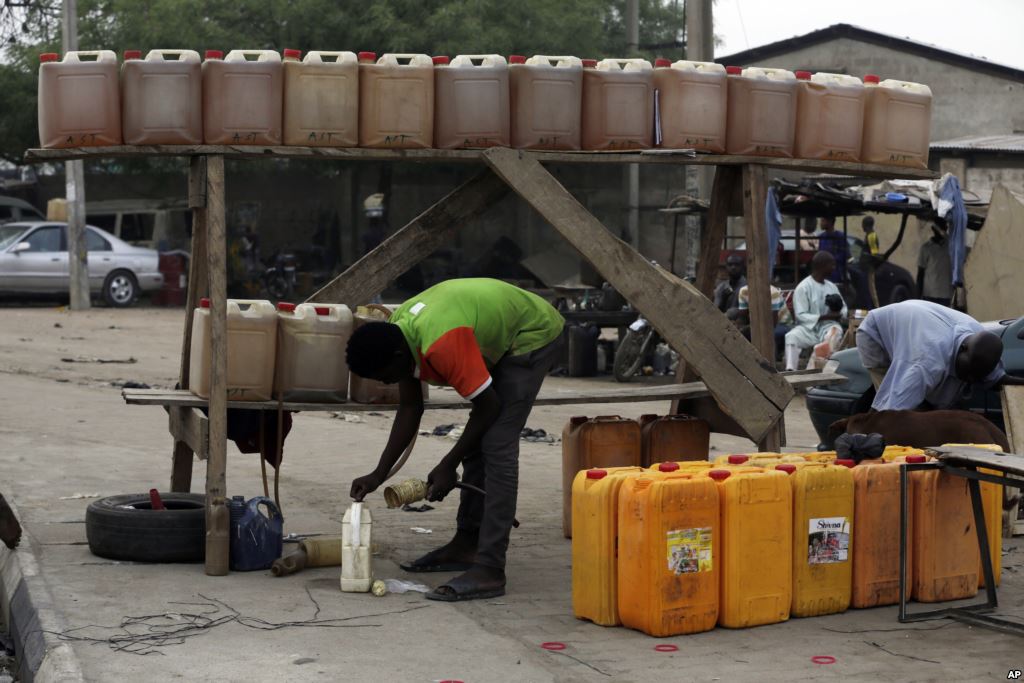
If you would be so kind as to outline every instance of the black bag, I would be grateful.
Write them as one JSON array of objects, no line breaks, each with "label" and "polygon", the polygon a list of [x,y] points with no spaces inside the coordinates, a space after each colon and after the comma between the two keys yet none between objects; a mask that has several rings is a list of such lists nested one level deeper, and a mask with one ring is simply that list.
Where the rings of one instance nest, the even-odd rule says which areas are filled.
[{"label": "black bag", "polygon": [[844,434],[838,437],[835,442],[835,448],[837,455],[837,459],[849,459],[858,464],[864,460],[880,458],[884,453],[886,445],[885,441],[881,434],[874,433],[872,434]]}]

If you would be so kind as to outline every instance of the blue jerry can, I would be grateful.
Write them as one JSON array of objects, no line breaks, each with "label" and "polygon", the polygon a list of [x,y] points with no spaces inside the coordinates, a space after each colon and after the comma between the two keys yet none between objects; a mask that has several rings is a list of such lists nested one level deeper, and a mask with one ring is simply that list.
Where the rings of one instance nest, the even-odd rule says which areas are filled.
[{"label": "blue jerry can", "polygon": [[[274,560],[281,556],[283,545],[283,518],[279,509],[273,500],[262,496],[253,498],[246,502],[242,496],[235,496],[229,503],[231,521],[230,540],[230,570],[235,571],[248,571],[269,569]],[[260,510],[260,506],[265,507],[267,515]]]}]

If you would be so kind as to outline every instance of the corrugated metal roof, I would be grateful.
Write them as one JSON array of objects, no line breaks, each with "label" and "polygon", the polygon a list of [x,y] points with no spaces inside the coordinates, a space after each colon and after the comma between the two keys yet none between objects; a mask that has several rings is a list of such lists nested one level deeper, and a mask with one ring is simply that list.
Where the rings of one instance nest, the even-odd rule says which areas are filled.
[{"label": "corrugated metal roof", "polygon": [[1024,70],[991,61],[981,57],[956,52],[926,43],[886,34],[849,24],[839,23],[805,34],[763,45],[726,56],[715,57],[715,61],[721,64],[750,65],[817,44],[840,38],[847,38],[904,51],[908,53],[1013,80],[1024,82]]},{"label": "corrugated metal roof", "polygon": [[931,142],[930,149],[934,151],[956,151],[1013,153],[1024,154],[1024,134],[1012,134],[1008,135],[968,136],[943,141]]}]

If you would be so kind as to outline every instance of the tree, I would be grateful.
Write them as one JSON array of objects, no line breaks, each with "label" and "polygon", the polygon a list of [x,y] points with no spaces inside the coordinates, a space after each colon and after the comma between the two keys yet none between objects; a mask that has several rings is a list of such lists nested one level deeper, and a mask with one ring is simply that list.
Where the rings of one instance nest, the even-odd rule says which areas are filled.
[{"label": "tree", "polygon": [[[326,0],[158,0],[79,0],[79,49],[117,49],[187,48],[196,50],[244,48],[281,50],[285,48],[448,54],[496,53],[501,54],[571,54],[583,57],[626,56],[623,0],[376,0],[369,2]],[[6,96],[0,104],[0,158],[16,163],[26,149],[38,143],[35,119],[38,54],[60,49],[60,0],[6,0],[0,10],[0,39],[6,47],[0,70],[0,83]],[[681,0],[640,0],[641,55],[648,58],[681,55],[684,20]]]}]

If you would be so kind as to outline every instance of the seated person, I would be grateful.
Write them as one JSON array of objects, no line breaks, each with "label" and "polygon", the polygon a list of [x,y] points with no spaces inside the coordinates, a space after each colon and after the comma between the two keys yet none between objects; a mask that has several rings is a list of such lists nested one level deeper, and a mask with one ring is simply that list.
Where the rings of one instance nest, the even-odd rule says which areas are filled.
[{"label": "seated person", "polygon": [[743,256],[736,254],[730,254],[726,260],[725,267],[727,278],[720,280],[715,287],[712,298],[715,306],[722,312],[727,314],[730,319],[735,319],[737,307],[737,294],[741,287],[745,286],[747,282],[745,275],[745,262]]},{"label": "seated person", "polygon": [[843,332],[840,322],[847,314],[847,308],[836,285],[828,279],[835,269],[836,260],[829,252],[820,251],[813,256],[810,275],[800,282],[793,295],[794,310],[796,321],[795,326],[785,335],[785,368],[788,372],[797,370],[801,351],[827,342],[834,352],[842,341]]},{"label": "seated person", "polygon": [[[774,338],[776,354],[780,353],[784,346],[786,333],[791,329],[792,317],[786,304],[782,291],[772,285],[770,291],[773,316]],[[744,285],[739,291],[737,297],[737,317],[735,323],[745,338],[750,339],[749,296],[748,286]]]}]

